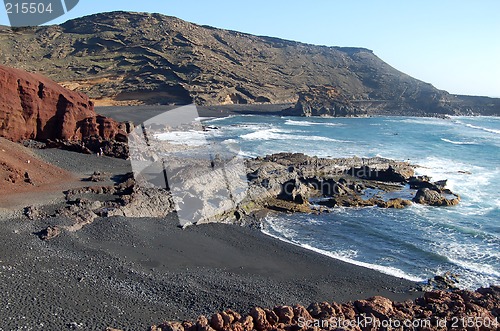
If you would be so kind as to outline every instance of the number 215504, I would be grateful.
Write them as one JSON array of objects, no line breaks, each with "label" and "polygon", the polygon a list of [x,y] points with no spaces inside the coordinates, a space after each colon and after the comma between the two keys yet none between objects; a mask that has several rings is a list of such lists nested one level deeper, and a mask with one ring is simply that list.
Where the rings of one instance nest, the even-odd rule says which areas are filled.
[{"label": "number 215504", "polygon": [[12,3],[6,2],[5,7],[8,14],[35,14],[52,13],[53,9],[52,8],[52,3],[48,3],[46,6],[44,3],[30,2],[16,3]]}]

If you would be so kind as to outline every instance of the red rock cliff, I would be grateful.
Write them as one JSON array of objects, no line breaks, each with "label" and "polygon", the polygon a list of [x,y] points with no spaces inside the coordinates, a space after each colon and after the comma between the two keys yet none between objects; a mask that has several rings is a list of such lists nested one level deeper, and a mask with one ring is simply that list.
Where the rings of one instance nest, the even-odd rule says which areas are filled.
[{"label": "red rock cliff", "polygon": [[111,119],[97,115],[94,110],[93,104],[86,95],[65,89],[53,81],[38,74],[34,74],[0,65],[0,136],[15,141],[30,139],[42,141],[59,139],[64,140],[81,140],[88,137],[97,136],[107,140],[112,140],[118,138],[122,141],[126,136],[125,127]]}]

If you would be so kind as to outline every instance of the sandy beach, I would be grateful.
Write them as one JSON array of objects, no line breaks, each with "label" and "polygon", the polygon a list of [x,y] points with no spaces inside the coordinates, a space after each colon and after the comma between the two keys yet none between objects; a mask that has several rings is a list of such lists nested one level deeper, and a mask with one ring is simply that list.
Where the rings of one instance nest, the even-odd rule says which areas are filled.
[{"label": "sandy beach", "polygon": [[237,226],[215,224],[179,229],[174,215],[165,219],[133,219],[121,218],[101,219],[75,233],[65,233],[55,240],[43,242],[32,234],[49,223],[45,220],[9,220],[0,222],[0,249],[2,253],[0,265],[0,287],[3,294],[0,300],[0,314],[3,318],[3,330],[24,328],[33,329],[61,330],[73,322],[82,325],[83,330],[101,330],[109,326],[126,330],[146,330],[149,325],[167,320],[194,319],[198,316],[228,309],[245,312],[254,306],[270,306],[297,303],[307,305],[311,302],[333,300],[341,302],[381,295],[400,301],[415,296],[407,291],[415,285],[411,282],[384,275],[374,271],[340,262],[270,238],[256,230]]}]

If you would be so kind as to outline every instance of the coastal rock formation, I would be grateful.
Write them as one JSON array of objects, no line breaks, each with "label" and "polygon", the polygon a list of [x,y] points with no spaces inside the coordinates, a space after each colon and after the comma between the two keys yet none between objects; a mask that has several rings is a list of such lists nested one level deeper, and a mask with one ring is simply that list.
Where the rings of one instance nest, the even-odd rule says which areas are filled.
[{"label": "coastal rock formation", "polygon": [[[180,222],[182,227],[197,224],[216,222],[243,224],[260,224],[263,215],[270,211],[292,213],[314,213],[329,212],[328,208],[377,206],[381,208],[404,208],[412,204],[410,200],[402,198],[386,197],[389,192],[393,195],[406,189],[407,182],[415,179],[412,164],[377,157],[364,159],[352,158],[325,159],[297,153],[280,153],[248,160],[234,168],[229,167],[221,174],[202,166],[208,161],[201,159],[182,164],[182,169],[175,173],[177,177],[184,178],[190,183],[188,192],[183,191],[175,197],[179,205],[189,204],[189,213],[201,213],[203,217],[197,218],[190,218],[188,223]],[[61,227],[72,232],[92,222],[98,217],[124,216],[129,217],[150,217],[161,218],[175,211],[182,217],[182,210],[177,209],[171,189],[157,185],[139,176],[134,179],[131,172],[121,178],[119,183],[109,186],[96,185],[65,191],[67,205],[48,217],[57,216],[72,220],[74,225]],[[442,186],[442,191],[432,191],[427,188],[419,190],[413,202],[439,206],[454,205],[444,194],[453,194]],[[248,185],[238,187],[238,200],[234,195],[220,196],[222,188],[228,190],[227,178],[240,178],[246,170]],[[95,172],[85,181],[93,183],[98,183],[105,180],[104,174]],[[434,192],[429,198],[419,196],[422,190]],[[171,157],[169,165],[177,169],[176,159]],[[206,177],[199,179],[200,169],[204,172],[210,171]],[[103,195],[94,201],[86,198],[93,195]],[[149,174],[163,174],[159,168]],[[29,210],[25,213],[28,217],[35,212]],[[315,198],[320,198],[315,204],[310,201]],[[199,200],[191,200],[195,196]]]},{"label": "coastal rock formation", "polygon": [[[24,215],[31,219],[41,215],[45,218],[63,218],[70,221],[70,224],[61,225],[57,227],[57,236],[63,230],[74,232],[93,222],[99,217],[123,216],[128,217],[149,217],[162,218],[175,211],[175,207],[171,195],[167,190],[158,188],[147,188],[137,185],[131,173],[123,176],[119,183],[112,185],[98,185],[75,188],[65,191],[66,205],[50,213],[44,211],[38,208],[30,206],[24,209]],[[97,183],[107,180],[102,173],[95,172],[84,181]],[[39,237],[44,240],[56,237],[49,235],[54,232],[50,230],[46,236],[47,228],[38,233]],[[96,195],[100,196],[99,200],[91,197]]]},{"label": "coastal rock formation", "polygon": [[50,80],[42,76],[3,66],[0,66],[0,113],[0,135],[14,141],[18,141],[30,139],[43,141],[50,140],[81,140],[85,137],[98,136],[107,139],[114,139],[121,136],[125,139],[125,132],[118,123],[110,119],[97,115],[94,111],[93,103],[84,94],[67,90]]},{"label": "coastal rock formation", "polygon": [[[83,151],[96,152],[104,146],[103,142],[127,142],[127,131],[131,129],[128,123],[120,123],[95,113],[93,104],[86,95],[68,90],[47,78],[40,75],[26,72],[21,70],[0,66],[0,119],[0,136],[16,142],[27,140],[33,140],[45,142],[61,147]],[[107,150],[107,155],[113,155],[113,150]],[[99,145],[93,146],[92,141],[99,141]],[[119,144],[113,143],[114,149]]]},{"label": "coastal rock formation", "polygon": [[[298,153],[279,153],[263,157],[247,160],[249,186],[247,198],[240,203],[238,210],[244,215],[250,215],[254,212],[264,209],[282,212],[298,212],[309,213],[328,212],[327,208],[342,207],[358,207],[377,206],[381,208],[391,208],[400,209],[412,205],[412,200],[405,198],[386,197],[387,193],[396,193],[405,191],[404,197],[414,194],[413,202],[435,206],[452,206],[458,204],[460,200],[459,196],[444,187],[447,181],[431,182],[429,177],[414,177],[414,166],[406,162],[399,162],[378,157],[372,158],[348,158],[326,159],[308,156]],[[422,190],[428,190],[433,189],[431,196],[427,193],[422,196]],[[321,198],[314,205],[310,202],[312,198]]]},{"label": "coastal rock formation", "polygon": [[298,330],[387,330],[391,329],[420,330],[496,330],[500,330],[500,287],[492,286],[488,288],[481,288],[474,292],[463,290],[449,292],[445,291],[438,291],[428,292],[413,301],[399,302],[393,302],[386,298],[378,296],[363,300],[341,304],[324,302],[311,304],[306,308],[300,305],[290,306],[279,306],[269,309],[254,307],[249,314],[240,314],[229,310],[225,312],[213,315],[211,319],[202,316],[195,322],[168,322],[150,327],[150,331],[196,331],[200,330],[231,331],[237,331]]},{"label": "coastal rock formation", "polygon": [[362,109],[358,107],[342,92],[332,86],[311,86],[308,91],[302,91],[298,93],[298,100],[294,106],[283,111],[283,115],[294,116],[303,116],[307,117],[314,116],[331,116],[335,117],[358,116],[367,114],[366,109]]},{"label": "coastal rock formation", "polygon": [[[331,208],[338,207],[356,207],[377,206],[381,208],[405,208],[413,203],[409,199],[401,198],[385,198],[387,192],[397,193],[407,189],[408,184],[416,195],[413,202],[438,206],[445,206],[456,205],[460,199],[450,191],[444,188],[445,182],[432,183],[428,177],[414,177],[414,167],[409,163],[390,160],[382,158],[350,158],[328,159],[307,156],[303,154],[279,153],[247,161],[249,186],[248,198],[241,203],[240,208],[245,212],[262,208],[284,212],[322,212],[322,209],[313,208],[310,202],[310,198],[322,198],[316,203],[322,206]],[[433,194],[422,194],[422,190],[429,190],[428,186],[433,188]],[[457,198],[451,199],[447,198],[448,194]]]},{"label": "coastal rock formation", "polygon": [[459,195],[455,194],[448,189],[445,188],[447,182],[446,180],[434,182],[431,182],[430,178],[426,176],[420,176],[418,177],[411,177],[408,182],[410,186],[410,188],[418,190],[413,200],[415,203],[425,204],[433,206],[453,206],[458,205],[461,199]]},{"label": "coastal rock formation", "polygon": [[[193,102],[199,105],[244,104],[297,104],[288,112],[298,115],[356,116],[373,114],[408,115],[477,114],[489,115],[500,114],[500,100],[481,97],[468,97],[452,95],[396,70],[365,48],[318,46],[269,37],[258,36],[188,23],[179,19],[158,14],[111,12],[72,20],[60,25],[15,29],[0,26],[0,61],[6,65],[43,73],[68,88],[86,93],[100,105],[149,104],[188,104]],[[31,57],[26,62],[26,53]]]}]

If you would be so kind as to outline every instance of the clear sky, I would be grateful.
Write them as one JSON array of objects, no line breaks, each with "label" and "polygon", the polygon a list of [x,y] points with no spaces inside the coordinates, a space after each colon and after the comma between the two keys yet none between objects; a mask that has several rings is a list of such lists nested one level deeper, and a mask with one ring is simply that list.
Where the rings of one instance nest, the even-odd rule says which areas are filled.
[{"label": "clear sky", "polygon": [[[500,97],[500,0],[309,0],[255,0],[245,1],[231,0],[82,0],[73,11],[50,23],[60,23],[69,19],[95,13],[118,10],[156,12],[178,17],[191,22],[260,35],[266,35],[315,44],[334,46],[355,46],[370,48],[381,58],[394,67],[414,77],[430,83],[451,93]],[[0,10],[0,24],[9,24],[4,10]]]}]

